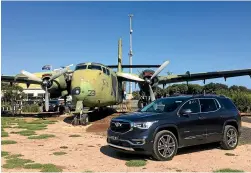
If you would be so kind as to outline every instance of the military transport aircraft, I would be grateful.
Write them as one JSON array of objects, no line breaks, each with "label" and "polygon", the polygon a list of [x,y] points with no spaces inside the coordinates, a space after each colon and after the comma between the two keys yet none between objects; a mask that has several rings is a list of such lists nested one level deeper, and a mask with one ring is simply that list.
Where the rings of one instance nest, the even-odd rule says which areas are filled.
[{"label": "military transport aircraft", "polygon": [[[122,41],[120,38],[118,48],[118,65],[105,65],[98,63],[90,62],[77,64],[74,70],[70,71],[68,66],[62,68],[56,71],[48,72],[44,73],[40,78],[33,74],[23,70],[16,76],[8,76],[2,75],[1,79],[5,82],[16,83],[26,83],[27,87],[31,84],[40,84],[45,91],[45,105],[46,111],[48,111],[49,101],[49,97],[54,98],[71,95],[74,103],[76,103],[76,115],[73,121],[73,124],[80,124],[85,125],[89,122],[88,113],[95,107],[104,107],[122,103],[123,87],[123,82],[129,81],[138,83],[140,89],[140,93],[142,97],[148,96],[149,100],[139,100],[146,102],[155,100],[155,96],[154,92],[157,86],[161,84],[165,85],[166,84],[187,81],[203,80],[224,77],[224,78],[248,75],[251,76],[251,69],[247,69],[227,71],[222,71],[202,73],[197,73],[191,74],[188,72],[185,74],[177,75],[159,76],[159,73],[168,65],[169,61],[165,61],[162,65],[122,65]],[[140,75],[122,72],[124,68],[157,68],[156,71],[148,69],[144,70]],[[117,68],[117,71],[113,71],[112,68]]]}]

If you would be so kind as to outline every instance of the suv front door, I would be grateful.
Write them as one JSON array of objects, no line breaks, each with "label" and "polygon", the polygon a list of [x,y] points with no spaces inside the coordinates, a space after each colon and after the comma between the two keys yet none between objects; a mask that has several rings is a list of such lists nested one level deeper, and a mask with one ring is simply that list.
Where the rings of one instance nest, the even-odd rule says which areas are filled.
[{"label": "suv front door", "polygon": [[[178,112],[179,118],[180,119],[179,122],[180,122],[178,126],[180,133],[180,138],[182,141],[181,143],[185,146],[195,145],[203,143],[206,141],[206,125],[204,121],[200,118],[200,109],[199,100],[197,99],[191,99],[184,103],[184,105],[180,108]],[[192,112],[188,115],[182,115],[181,111],[186,109],[190,109],[191,111]]]},{"label": "suv front door", "polygon": [[204,120],[207,125],[207,142],[215,142],[221,140],[222,126],[223,128],[224,122],[224,121],[219,110],[220,108],[220,106],[216,99],[212,98],[200,98],[199,101],[200,101],[201,111],[200,116],[203,117]]}]

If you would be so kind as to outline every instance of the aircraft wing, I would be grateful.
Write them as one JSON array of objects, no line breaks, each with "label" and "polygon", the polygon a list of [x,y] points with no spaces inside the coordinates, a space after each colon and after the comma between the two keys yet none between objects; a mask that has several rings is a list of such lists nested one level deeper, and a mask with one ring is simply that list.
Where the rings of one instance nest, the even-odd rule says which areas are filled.
[{"label": "aircraft wing", "polygon": [[199,73],[194,73],[190,74],[190,71],[186,72],[186,74],[176,75],[160,76],[158,77],[159,81],[159,84],[164,84],[181,82],[187,81],[185,82],[191,81],[204,80],[204,83],[206,79],[222,78],[222,77],[226,79],[226,78],[233,77],[249,75],[251,78],[251,69],[240,69],[242,70],[238,70],[220,71],[211,72]]},{"label": "aircraft wing", "polygon": [[15,83],[19,83],[34,84],[40,84],[42,83],[29,79],[28,77],[20,76],[12,76],[2,75],[1,77],[1,81],[4,82],[8,82],[12,83],[11,82]]}]

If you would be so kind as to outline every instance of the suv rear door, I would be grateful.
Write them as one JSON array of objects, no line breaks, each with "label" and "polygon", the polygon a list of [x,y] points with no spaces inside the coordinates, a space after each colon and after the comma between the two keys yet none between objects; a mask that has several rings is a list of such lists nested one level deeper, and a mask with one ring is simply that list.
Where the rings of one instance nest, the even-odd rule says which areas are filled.
[{"label": "suv rear door", "polygon": [[218,101],[214,98],[199,98],[201,110],[200,116],[207,125],[206,124],[207,130],[206,128],[207,134],[207,142],[213,142],[221,140],[221,136],[223,124],[224,124],[224,120],[222,117],[220,109],[220,105]]}]

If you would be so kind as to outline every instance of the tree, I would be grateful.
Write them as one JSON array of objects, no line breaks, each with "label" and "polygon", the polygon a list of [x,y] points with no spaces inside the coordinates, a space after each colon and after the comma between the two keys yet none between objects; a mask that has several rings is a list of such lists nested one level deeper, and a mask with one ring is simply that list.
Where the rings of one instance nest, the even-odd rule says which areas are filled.
[{"label": "tree", "polygon": [[9,85],[9,84],[2,82],[1,84],[1,88],[2,98],[1,98],[3,105],[8,105],[12,107],[12,111],[13,110],[15,102],[17,101],[15,100],[20,100],[22,99],[24,95],[23,90],[24,89],[16,84]]}]

